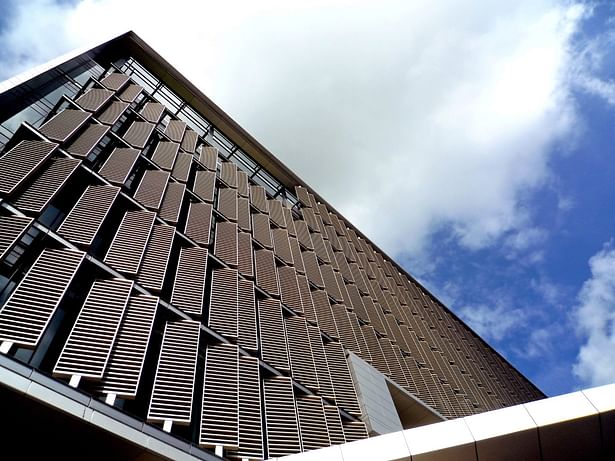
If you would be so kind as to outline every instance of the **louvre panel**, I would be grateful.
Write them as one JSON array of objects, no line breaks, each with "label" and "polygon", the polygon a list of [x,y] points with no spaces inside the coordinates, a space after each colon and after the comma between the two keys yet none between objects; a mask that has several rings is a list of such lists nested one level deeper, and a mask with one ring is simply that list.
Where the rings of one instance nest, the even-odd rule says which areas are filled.
[{"label": "louvre panel", "polygon": [[326,447],[331,444],[324,412],[322,398],[317,396],[305,396],[296,400],[298,418],[300,427],[300,431],[303,450],[306,451]]},{"label": "louvre panel", "polygon": [[158,123],[166,107],[162,104],[154,102],[147,102],[144,106],[140,113],[146,121],[153,123]]},{"label": "louvre panel", "polygon": [[318,205],[316,209],[324,224],[327,225],[331,225],[331,220],[326,205],[322,204],[323,203],[318,203]]},{"label": "louvre panel", "polygon": [[309,281],[319,288],[324,288],[324,283],[318,262],[315,253],[311,251],[303,251],[302,254],[303,263],[305,268],[305,271]]},{"label": "louvre panel", "polygon": [[263,213],[268,214],[269,212],[269,208],[265,190],[262,186],[254,185],[250,185],[250,199],[251,203],[255,208]]},{"label": "louvre panel", "polygon": [[140,151],[130,148],[115,148],[98,173],[111,183],[117,185],[123,185],[128,178],[140,154]]},{"label": "louvre panel", "polygon": [[212,208],[212,204],[198,202],[198,203],[191,202],[189,208],[184,234],[199,244],[207,246],[209,245],[211,230]]},{"label": "louvre panel", "polygon": [[151,422],[159,422],[170,421],[185,425],[189,424],[191,419],[192,402],[199,344],[200,321],[185,321],[170,322],[166,323],[147,419]]},{"label": "louvre panel", "polygon": [[0,259],[1,261],[4,257],[25,232],[29,225],[32,223],[33,219],[25,217],[13,216],[0,216]]},{"label": "louvre panel", "polygon": [[275,296],[279,295],[278,281],[277,280],[275,262],[273,252],[269,250],[258,250],[254,252],[254,258],[256,277],[256,285],[270,295]]},{"label": "louvre panel", "polygon": [[212,281],[208,323],[210,327],[224,336],[229,337],[237,338],[238,334],[238,275],[237,270],[223,268],[212,271]]},{"label": "louvre panel", "polygon": [[309,337],[306,322],[304,318],[297,316],[293,316],[284,318],[287,334],[287,342],[291,368],[292,377],[297,381],[311,389],[318,390],[318,381],[313,356],[310,345]]},{"label": "louvre panel", "polygon": [[345,438],[346,442],[350,442],[363,439],[368,438],[368,433],[364,422],[356,421],[351,421],[353,422],[348,422],[343,425],[344,433]]},{"label": "louvre panel", "polygon": [[87,111],[93,112],[97,112],[101,107],[113,97],[114,93],[115,92],[104,89],[93,88],[88,90],[82,95],[74,101],[82,108]]},{"label": "louvre panel", "polygon": [[274,252],[278,258],[280,258],[284,263],[292,265],[293,263],[293,258],[290,246],[289,237],[287,231],[284,229],[280,229],[276,228],[271,231],[272,232]]},{"label": "louvre panel", "polygon": [[408,383],[402,371],[396,354],[393,348],[393,344],[391,342],[388,338],[379,338],[379,340],[385,359],[386,360],[391,374],[391,378],[399,385],[405,388],[408,388]]},{"label": "louvre panel", "polygon": [[338,407],[331,405],[325,405],[323,406],[327,424],[328,431],[330,439],[331,445],[335,445],[342,444],[346,442],[343,428]]},{"label": "louvre panel", "polygon": [[372,359],[372,365],[382,373],[388,376],[392,376],[382,349],[382,345],[378,339],[372,326],[368,325],[362,325],[361,329]]},{"label": "louvre panel", "polygon": [[327,294],[324,290],[316,290],[311,293],[314,306],[317,318],[318,324],[323,332],[334,338],[339,338],[339,334],[337,328],[333,315],[331,306]]},{"label": "louvre panel", "polygon": [[362,293],[367,294],[370,292],[368,286],[368,282],[366,277],[364,277],[363,273],[359,267],[358,264],[353,262],[349,264],[352,275],[357,287]]},{"label": "louvre panel", "polygon": [[134,195],[135,200],[136,200],[148,209],[155,210],[159,209],[170,177],[170,173],[158,170],[146,170],[144,175]]},{"label": "louvre panel", "polygon": [[328,399],[335,400],[335,394],[333,389],[332,378],[329,368],[320,330],[315,326],[308,325],[308,333],[317,375],[319,387],[319,394]]},{"label": "louvre panel", "polygon": [[306,248],[311,250],[314,249],[313,243],[310,235],[309,231],[305,222],[300,220],[294,222],[298,240],[301,245]]},{"label": "louvre panel", "polygon": [[357,341],[358,346],[358,350],[356,350],[356,353],[367,362],[372,363],[372,358],[360,325],[358,318],[354,312],[347,312],[348,317],[350,321],[350,324],[354,332],[354,335]]},{"label": "louvre panel", "polygon": [[289,240],[294,266],[296,271],[303,274],[305,273],[305,269],[302,256],[301,250],[298,242],[296,238],[290,236]]},{"label": "louvre panel", "polygon": [[205,362],[202,409],[199,442],[200,446],[213,447],[220,445],[230,448],[237,448],[239,444],[239,355],[237,346],[229,344],[217,344],[207,346]]},{"label": "louvre panel", "polygon": [[341,251],[341,247],[339,239],[337,235],[333,226],[327,225],[326,227],[325,225],[325,230],[326,236],[335,251]]},{"label": "louvre panel", "polygon": [[353,229],[348,229],[346,233],[349,237],[349,239],[352,243],[357,251],[362,251],[361,248],[358,237]]},{"label": "louvre panel", "polygon": [[296,186],[295,189],[295,194],[296,196],[302,204],[306,207],[311,207],[311,201],[309,195],[309,193],[307,189],[301,186]]},{"label": "louvre panel", "polygon": [[185,312],[200,316],[202,313],[208,253],[207,249],[196,247],[190,247],[188,248],[181,248],[175,281],[172,294],[171,303]]},{"label": "louvre panel", "polygon": [[187,182],[189,178],[192,161],[192,155],[188,153],[180,152],[177,157],[175,164],[172,171],[172,176],[178,181],[183,183]]},{"label": "louvre panel", "polygon": [[266,214],[257,213],[252,215],[252,226],[254,239],[259,243],[266,248],[271,249],[273,248],[273,245],[269,220],[269,216]]},{"label": "louvre panel", "polygon": [[213,203],[214,195],[215,183],[216,177],[214,172],[206,171],[197,171],[195,176],[194,187],[193,191],[202,199],[207,202]]},{"label": "louvre panel", "polygon": [[73,243],[79,245],[90,246],[120,191],[120,187],[110,186],[88,186],[78,201],[59,228],[58,233]]},{"label": "louvre panel", "polygon": [[311,235],[311,237],[316,255],[323,261],[327,263],[331,262],[329,255],[325,247],[325,243],[321,234],[316,233]]},{"label": "louvre panel", "polygon": [[237,188],[237,168],[234,163],[230,162],[222,162],[220,166],[220,179],[227,185],[232,188]]},{"label": "louvre panel", "polygon": [[261,459],[264,457],[263,446],[263,439],[261,411],[260,371],[258,359],[251,357],[246,357],[242,356],[239,360],[239,378],[240,382],[239,391],[239,448],[237,451],[237,457],[241,459]]},{"label": "louvre panel", "polygon": [[199,162],[209,170],[215,172],[217,168],[218,151],[216,148],[203,146],[200,153],[199,158]]},{"label": "louvre panel", "polygon": [[228,222],[218,222],[216,226],[216,237],[215,241],[214,254],[231,267],[237,267],[238,263],[238,233],[237,224]]},{"label": "louvre panel", "polygon": [[285,207],[283,207],[283,213],[285,218],[286,226],[290,236],[296,237],[296,230],[292,214],[292,212],[289,208]]},{"label": "louvre panel", "polygon": [[311,208],[303,208],[301,211],[303,218],[310,229],[314,232],[319,233],[322,231],[324,232],[324,229],[320,227],[320,224],[317,219],[313,209]]},{"label": "louvre panel", "polygon": [[22,183],[46,160],[50,157],[57,147],[57,144],[40,141],[34,141],[26,140],[21,142],[4,154],[0,159],[0,170],[3,174],[0,177],[0,194],[8,195],[12,193],[18,185]]},{"label": "louvre panel", "polygon": [[386,329],[384,325],[384,314],[379,304],[373,302],[372,298],[368,296],[361,298],[365,307],[366,312],[373,327],[379,332],[386,335]]},{"label": "louvre panel", "polygon": [[375,260],[374,255],[374,251],[370,245],[364,239],[360,239],[360,244],[364,253],[365,253],[367,257],[370,262],[374,262]]},{"label": "louvre panel", "polygon": [[237,219],[238,225],[240,229],[245,231],[250,232],[252,227],[251,224],[250,205],[248,199],[240,197],[238,200],[238,215]]},{"label": "louvre panel", "polygon": [[324,245],[330,262],[333,268],[337,271],[339,271],[339,267],[337,262],[335,258],[335,254],[333,249],[329,241],[328,240],[324,240]]},{"label": "louvre panel", "polygon": [[172,171],[178,152],[179,148],[179,144],[172,142],[159,142],[157,145],[152,157],[152,161],[157,164],[162,170]]},{"label": "louvre panel", "polygon": [[346,306],[349,311],[353,310],[352,302],[347,290],[346,285],[341,274],[335,270],[334,275],[336,279],[337,284],[340,289],[342,299],[342,303]]},{"label": "louvre panel", "polygon": [[82,127],[91,116],[88,112],[70,109],[66,109],[53,117],[41,126],[39,130],[42,134],[53,141],[64,142],[68,140],[81,127]]},{"label": "louvre panel", "polygon": [[238,267],[239,273],[248,278],[254,278],[253,256],[252,243],[252,238],[250,234],[242,232],[239,232],[238,237]]},{"label": "louvre panel", "polygon": [[128,108],[129,104],[124,102],[118,101],[112,101],[107,107],[97,118],[101,123],[112,126],[116,123]]},{"label": "louvre panel", "polygon": [[82,251],[66,250],[44,249],[0,311],[0,342],[6,341],[33,348],[38,345],[41,336],[54,313],[85,255]]},{"label": "louvre panel", "polygon": [[164,134],[168,136],[171,140],[177,142],[181,142],[185,131],[187,126],[185,122],[178,120],[170,120],[164,132]]},{"label": "louvre panel", "polygon": [[344,350],[341,344],[336,342],[329,342],[324,345],[335,395],[335,399],[337,404],[348,412],[356,416],[360,417],[361,413],[359,407],[355,390],[346,359]]},{"label": "louvre panel", "polygon": [[125,274],[136,275],[138,271],[148,239],[152,230],[154,221],[156,216],[154,212],[142,211],[132,211],[126,213],[106,255],[104,261],[112,267]]},{"label": "louvre panel", "polygon": [[349,263],[350,262],[356,262],[355,254],[351,251],[349,242],[344,238],[340,238],[339,241],[340,241],[340,245],[345,256]]},{"label": "louvre panel", "polygon": [[301,448],[292,384],[290,378],[277,376],[264,381],[265,418],[267,431],[266,432],[269,457],[279,457],[300,452]]},{"label": "louvre panel", "polygon": [[338,302],[343,302],[341,291],[338,285],[337,279],[334,272],[332,267],[328,264],[323,264],[320,268],[326,290],[328,295]]},{"label": "louvre panel", "polygon": [[359,318],[366,322],[370,322],[370,318],[367,311],[365,307],[364,301],[355,285],[345,285],[350,298],[352,305],[353,310]]},{"label": "louvre panel", "polygon": [[257,351],[258,347],[255,298],[253,282],[246,280],[239,280],[238,285],[238,343],[242,348],[253,351]]},{"label": "louvre panel", "polygon": [[409,346],[408,346],[400,328],[394,316],[390,314],[384,315],[390,334],[388,335],[390,339],[396,343],[400,348],[407,352],[410,352]]},{"label": "louvre panel", "polygon": [[101,140],[109,130],[108,126],[96,124],[90,124],[83,133],[82,133],[65,149],[72,155],[82,158],[87,157],[94,148]]},{"label": "louvre panel", "polygon": [[284,206],[279,200],[273,199],[268,201],[269,203],[269,213],[272,220],[276,225],[282,228],[286,228],[286,222],[283,211]]},{"label": "louvre panel", "polygon": [[190,153],[194,153],[195,151],[198,140],[198,134],[192,130],[188,128],[185,132],[184,136],[181,143],[181,146],[183,150]]},{"label": "louvre panel", "polygon": [[285,266],[281,266],[277,268],[282,303],[296,312],[303,312],[303,307],[295,270],[291,267]]},{"label": "louvre panel", "polygon": [[36,213],[40,213],[55,196],[64,184],[81,163],[81,161],[69,158],[57,158],[50,161],[45,164],[41,172],[27,188],[17,195],[13,203],[17,207],[24,211]]},{"label": "louvre panel", "polygon": [[123,138],[127,143],[134,147],[143,148],[147,142],[149,138],[155,127],[155,125],[147,122],[140,122],[134,121],[130,127],[124,135]]},{"label": "louvre panel", "polygon": [[125,85],[129,81],[129,77],[124,74],[117,72],[113,72],[107,76],[102,79],[101,82],[106,88],[117,91]]},{"label": "louvre panel", "polygon": [[221,188],[218,192],[218,211],[225,216],[228,220],[233,221],[237,221],[238,209],[238,205],[237,194],[235,190],[230,188]]},{"label": "louvre panel", "polygon": [[290,367],[286,339],[286,334],[282,311],[279,301],[271,299],[265,299],[258,302],[260,333],[261,358],[266,362],[277,369],[289,371]]},{"label": "louvre panel", "polygon": [[355,352],[359,352],[359,347],[355,336],[354,329],[352,328],[348,314],[344,305],[339,304],[331,306],[335,323],[337,327],[341,343],[347,348]]},{"label": "louvre panel", "polygon": [[364,269],[367,276],[370,280],[375,279],[375,273],[373,272],[366,255],[364,253],[360,253],[358,254],[360,265],[363,269]]},{"label": "louvre panel", "polygon": [[175,224],[178,222],[180,213],[182,206],[186,186],[180,183],[170,182],[167,187],[162,204],[159,215],[162,219],[170,223]]},{"label": "louvre panel", "polygon": [[301,298],[302,305],[304,314],[307,320],[308,321],[314,324],[317,324],[317,318],[312,297],[310,288],[309,283],[306,277],[298,274],[297,277],[297,281]]},{"label": "louvre panel", "polygon": [[340,236],[345,236],[345,226],[344,224],[335,213],[330,213],[331,222],[336,231],[337,235]]},{"label": "louvre panel", "polygon": [[122,90],[118,95],[119,99],[125,102],[131,103],[135,101],[139,95],[143,90],[143,88],[136,84],[130,84]]},{"label": "louvre panel", "polygon": [[100,392],[116,394],[122,398],[135,398],[138,389],[158,303],[158,297],[142,295],[130,297],[114,344],[100,386]]},{"label": "louvre panel", "polygon": [[91,288],[53,371],[54,375],[67,376],[77,375],[91,379],[99,379],[103,376],[128,300],[134,282],[123,279],[113,279],[111,280],[96,280]]},{"label": "louvre panel", "polygon": [[144,287],[154,291],[160,291],[162,290],[174,239],[175,233],[175,229],[170,226],[162,224],[153,225],[152,233],[146,247],[141,266],[138,273],[137,279],[138,283]]}]

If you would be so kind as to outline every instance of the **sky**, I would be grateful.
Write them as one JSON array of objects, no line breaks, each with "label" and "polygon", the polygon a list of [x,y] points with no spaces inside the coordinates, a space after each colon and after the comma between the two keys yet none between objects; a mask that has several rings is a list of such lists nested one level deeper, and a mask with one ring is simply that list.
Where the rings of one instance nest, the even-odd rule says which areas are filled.
[{"label": "sky", "polygon": [[87,47],[131,28],[427,288],[549,396],[615,381],[615,5],[607,1],[520,0],[513,2],[486,0],[395,1],[327,0],[200,1],[174,0],[171,4],[149,0],[0,0],[0,81],[76,48]]}]

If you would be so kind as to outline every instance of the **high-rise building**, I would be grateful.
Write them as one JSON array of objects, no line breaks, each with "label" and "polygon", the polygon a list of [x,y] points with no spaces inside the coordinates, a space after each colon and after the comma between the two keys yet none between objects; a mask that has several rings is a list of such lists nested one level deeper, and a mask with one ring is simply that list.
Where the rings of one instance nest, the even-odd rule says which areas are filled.
[{"label": "high-rise building", "polygon": [[2,402],[5,448],[26,433],[33,453],[57,454],[86,450],[90,459],[260,459],[291,454],[524,403],[544,397],[540,391],[413,278],[137,36],[132,31],[93,48],[58,60],[0,85],[0,397]]}]

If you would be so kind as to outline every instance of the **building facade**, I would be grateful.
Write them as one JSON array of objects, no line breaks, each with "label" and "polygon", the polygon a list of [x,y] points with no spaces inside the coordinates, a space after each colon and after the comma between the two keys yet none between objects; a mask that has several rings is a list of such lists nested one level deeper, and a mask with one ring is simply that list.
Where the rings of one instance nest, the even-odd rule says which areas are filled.
[{"label": "building facade", "polygon": [[[22,77],[3,83],[0,92],[0,366],[86,406],[82,416],[101,413],[196,458],[260,459],[283,456],[449,419],[463,417],[543,398],[543,394],[406,272],[131,31],[94,48],[61,59]],[[15,411],[35,411],[26,390],[22,398],[15,398]],[[75,423],[70,426],[90,437],[104,437],[109,428],[88,432]],[[0,382],[5,398],[16,397],[7,380]],[[154,457],[151,446],[142,452]]]}]

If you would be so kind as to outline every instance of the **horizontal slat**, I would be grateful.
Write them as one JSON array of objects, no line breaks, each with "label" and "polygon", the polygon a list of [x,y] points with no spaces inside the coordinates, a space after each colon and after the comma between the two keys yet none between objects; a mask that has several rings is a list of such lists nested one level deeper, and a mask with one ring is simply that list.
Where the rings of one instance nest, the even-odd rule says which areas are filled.
[{"label": "horizontal slat", "polygon": [[273,253],[269,250],[258,250],[254,252],[254,257],[256,277],[256,284],[262,289],[273,296],[279,296],[279,290],[276,272],[275,262]]},{"label": "horizontal slat", "polygon": [[207,246],[209,245],[211,230],[212,208],[212,204],[197,202],[198,203],[192,202],[189,207],[185,230],[185,234],[199,244]]},{"label": "horizontal slat", "polygon": [[231,267],[237,267],[238,263],[238,232],[236,223],[226,222],[218,222],[216,225],[216,233],[214,249],[214,254]]},{"label": "horizontal slat", "polygon": [[66,109],[53,117],[39,128],[40,132],[52,141],[65,142],[84,125],[91,116],[88,112],[71,109]]},{"label": "horizontal slat", "polygon": [[248,280],[239,280],[238,285],[238,344],[243,348],[248,350],[257,351],[258,349],[257,333],[256,310],[254,288],[253,282]]},{"label": "horizontal slat", "polygon": [[299,429],[297,421],[292,383],[290,378],[277,376],[264,381],[264,393],[267,442],[269,457],[279,457],[296,453],[301,452],[301,445],[299,437]]},{"label": "horizontal slat", "polygon": [[105,262],[120,272],[131,275],[136,275],[140,265],[146,245],[150,236],[155,218],[155,213],[146,211],[132,211],[125,214],[118,230],[104,259]]},{"label": "horizontal slat", "polygon": [[212,203],[214,198],[215,178],[216,180],[215,172],[207,171],[197,171],[195,176],[193,192],[206,202]]},{"label": "horizontal slat", "polygon": [[175,229],[171,226],[160,224],[156,224],[153,228],[152,232],[146,247],[142,263],[137,276],[137,281],[144,287],[157,292],[162,290],[175,235]]},{"label": "horizontal slat", "polygon": [[26,140],[20,142],[14,147],[4,154],[0,159],[0,170],[2,173],[0,176],[0,195],[6,195],[10,194],[44,163],[52,154],[58,146],[58,144],[40,141],[34,141]]},{"label": "horizontal slat", "polygon": [[146,170],[142,179],[134,195],[135,200],[136,200],[148,209],[155,210],[159,210],[169,179],[170,175],[168,172],[157,170]]},{"label": "horizontal slat", "polygon": [[87,157],[90,153],[100,142],[110,129],[108,126],[97,124],[90,124],[79,136],[66,147],[67,152],[77,157],[82,158]]},{"label": "horizontal slat", "polygon": [[17,242],[26,231],[29,226],[34,220],[31,218],[15,216],[0,216],[0,260],[2,260],[5,256]]},{"label": "horizontal slat", "polygon": [[290,366],[286,341],[285,325],[283,319],[282,310],[279,301],[271,299],[267,299],[258,301],[260,336],[261,356],[263,360],[279,370],[290,370]]},{"label": "horizontal slat", "polygon": [[202,312],[208,253],[207,249],[197,247],[181,248],[179,260],[172,296],[171,303],[177,307],[188,313],[201,316]]},{"label": "horizontal slat", "polygon": [[209,327],[226,337],[237,338],[238,334],[238,274],[236,270],[224,268],[212,271],[212,279],[208,321]]},{"label": "horizontal slat", "polygon": [[346,442],[350,442],[363,439],[368,438],[368,434],[367,429],[364,422],[360,421],[353,421],[351,422],[347,422],[343,425],[344,433],[345,438]]},{"label": "horizontal slat", "polygon": [[167,187],[162,203],[159,214],[162,219],[172,224],[176,224],[179,219],[184,197],[185,190],[186,188],[184,184],[174,182],[170,182]]},{"label": "horizontal slat", "polygon": [[138,158],[140,153],[138,150],[130,148],[115,148],[98,173],[111,183],[117,185],[123,185],[128,178]]}]

